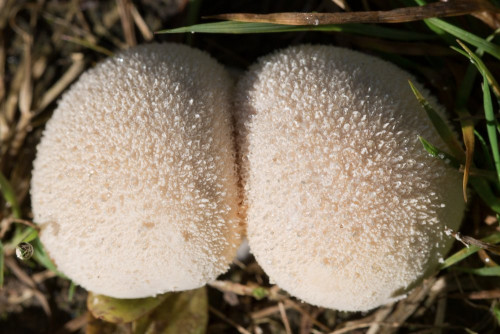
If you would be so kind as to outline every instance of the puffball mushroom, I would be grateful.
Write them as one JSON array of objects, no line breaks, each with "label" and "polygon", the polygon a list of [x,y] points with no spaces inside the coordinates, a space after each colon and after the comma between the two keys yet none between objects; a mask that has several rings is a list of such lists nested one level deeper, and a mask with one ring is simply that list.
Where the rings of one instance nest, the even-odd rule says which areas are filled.
[{"label": "puffball mushroom", "polygon": [[140,298],[165,292],[197,288],[226,271],[236,252],[240,237],[240,221],[237,214],[239,202],[232,123],[230,110],[232,81],[222,66],[206,53],[178,44],[154,44],[136,47],[104,61],[82,75],[63,97],[45,129],[34,164],[31,193],[34,219],[41,227],[41,241],[60,271],[85,288],[96,293],[118,298]]},{"label": "puffball mushroom", "polygon": [[[416,81],[411,75],[391,64],[371,56],[338,47],[303,45],[289,48],[261,58],[238,83],[235,101],[240,162],[245,195],[246,215],[250,248],[257,260],[273,281],[296,297],[315,305],[349,311],[368,310],[401,298],[433,270],[451,246],[452,240],[443,233],[445,227],[457,229],[464,212],[460,174],[426,152],[419,141],[420,136],[443,148],[441,141],[408,85],[408,80]],[[424,88],[414,84],[434,106],[436,101]]]}]

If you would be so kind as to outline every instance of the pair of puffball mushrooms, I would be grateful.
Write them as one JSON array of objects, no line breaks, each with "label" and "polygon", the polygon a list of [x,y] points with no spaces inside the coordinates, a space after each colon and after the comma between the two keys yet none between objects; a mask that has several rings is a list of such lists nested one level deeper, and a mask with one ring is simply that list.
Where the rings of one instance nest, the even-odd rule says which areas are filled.
[{"label": "pair of puffball mushrooms", "polygon": [[[348,311],[367,310],[401,298],[434,270],[453,242],[443,232],[445,227],[458,229],[464,211],[460,174],[424,151],[417,137],[421,136],[439,146],[440,139],[407,84],[414,77],[391,64],[371,56],[338,47],[305,45],[287,48],[264,57],[252,66],[233,89],[233,82],[225,69],[206,53],[180,44],[142,45],[105,60],[87,72],[65,93],[45,130],[34,165],[31,192],[34,218],[41,228],[41,240],[60,271],[90,291],[118,298],[137,298],[200,287],[227,270],[245,233],[252,252],[272,280],[295,296],[311,304]],[[434,106],[436,101],[419,84],[415,85]]]}]

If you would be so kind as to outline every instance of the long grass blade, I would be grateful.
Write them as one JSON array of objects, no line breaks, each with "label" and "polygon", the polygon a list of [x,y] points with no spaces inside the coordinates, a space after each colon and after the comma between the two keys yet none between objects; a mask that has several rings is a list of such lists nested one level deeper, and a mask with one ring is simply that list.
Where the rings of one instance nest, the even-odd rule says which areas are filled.
[{"label": "long grass blade", "polygon": [[463,150],[460,144],[451,130],[447,124],[422,95],[413,84],[409,81],[410,86],[412,90],[418,101],[421,105],[434,126],[435,129],[443,141],[449,148],[456,159],[460,161],[465,161],[465,155]]},{"label": "long grass blade", "polygon": [[403,30],[363,24],[326,25],[310,26],[295,26],[267,23],[255,23],[228,21],[219,22],[199,24],[190,26],[171,29],[162,30],[155,32],[156,34],[185,33],[211,33],[234,34],[274,33],[287,32],[313,31],[334,32],[340,32],[357,34],[388,39],[409,41],[414,40],[423,40],[436,39],[432,35]]},{"label": "long grass blade", "polygon": [[500,180],[500,153],[498,143],[497,132],[496,130],[497,124],[494,113],[493,108],[490,91],[490,89],[485,76],[482,87],[483,89],[483,97],[484,109],[486,120],[487,132],[490,143],[493,159],[497,173],[498,177],[498,183]]},{"label": "long grass blade", "polygon": [[500,202],[498,198],[492,191],[487,181],[481,178],[471,177],[470,183],[476,192],[483,201],[494,211],[500,215]]},{"label": "long grass blade", "polygon": [[14,191],[12,187],[4,175],[0,172],[0,190],[4,198],[11,207],[12,209],[12,213],[14,217],[20,219],[22,215]]},{"label": "long grass blade", "polygon": [[491,87],[496,97],[500,99],[500,86],[497,81],[482,60],[479,56],[467,47],[464,43],[457,39],[457,43],[464,49],[466,53],[454,47],[451,48],[458,52],[459,52],[468,58],[476,67],[481,74],[486,78],[488,83]]},{"label": "long grass blade", "polygon": [[48,255],[45,251],[41,242],[39,238],[36,238],[32,243],[32,244],[34,248],[34,253],[33,257],[37,262],[41,264],[46,268],[52,271],[62,278],[67,278],[66,276],[59,271],[58,271],[56,267]]},{"label": "long grass blade", "polygon": [[474,268],[454,267],[453,270],[472,274],[480,276],[500,276],[500,266],[497,266],[493,267]]},{"label": "long grass blade", "polygon": [[113,56],[113,52],[103,47],[84,39],[79,38],[66,35],[62,37],[62,39],[67,41],[84,47],[100,53],[110,57]]},{"label": "long grass blade", "polygon": [[71,280],[70,285],[68,291],[68,301],[71,302],[73,301],[74,294],[76,289],[76,284],[72,281]]},{"label": "long grass blade", "polygon": [[[485,164],[487,169],[489,170],[493,170],[495,169],[493,161],[490,154],[490,150],[489,149],[486,141],[483,137],[479,132],[475,131],[475,135],[479,143],[483,153],[481,157],[480,156],[481,160]],[[495,176],[496,178],[496,174],[495,172]]]},{"label": "long grass blade", "polygon": [[442,139],[450,149],[456,159],[461,162],[465,161],[465,166],[463,178],[463,184],[462,188],[464,200],[467,203],[467,188],[470,170],[473,158],[474,146],[474,126],[472,121],[463,121],[462,131],[466,149],[465,154],[454,134],[447,124],[426,100],[413,84],[409,82],[411,88],[417,99],[426,112],[434,127]]},{"label": "long grass blade", "polygon": [[433,17],[444,17],[465,15],[476,12],[491,10],[493,6],[488,2],[482,1],[456,0],[451,3],[443,2],[437,2],[428,4],[423,6],[396,8],[391,10],[379,11],[356,11],[333,13],[308,13],[286,12],[266,14],[238,13],[221,14],[207,17],[209,18],[245,22],[251,22],[270,23],[292,25],[316,25],[335,24],[358,23],[398,23],[415,21]]},{"label": "long grass blade", "polygon": [[[448,41],[448,44],[452,45],[451,40],[448,38],[442,35],[443,31],[478,48],[483,50],[498,59],[500,59],[500,46],[493,43],[467,31],[457,27],[440,19],[436,18],[430,18],[423,21],[434,31],[443,38]],[[417,4],[421,6],[427,5],[427,1],[423,0],[412,0]]]},{"label": "long grass blade", "polygon": [[[497,213],[500,213],[500,201],[493,193],[490,188],[488,183],[482,178],[478,177],[471,177],[469,181],[472,186],[478,194],[483,201],[493,210]],[[458,169],[460,166],[460,162],[454,158],[454,157],[439,149],[421,137],[419,138],[425,150],[430,154],[435,157],[439,158],[447,163],[451,166]]]},{"label": "long grass blade", "polygon": [[435,18],[431,18],[426,20],[439,28],[454,36],[459,39],[464,41],[476,47],[481,49],[498,59],[500,59],[500,46],[490,42],[478,36],[444,21],[440,19]]}]

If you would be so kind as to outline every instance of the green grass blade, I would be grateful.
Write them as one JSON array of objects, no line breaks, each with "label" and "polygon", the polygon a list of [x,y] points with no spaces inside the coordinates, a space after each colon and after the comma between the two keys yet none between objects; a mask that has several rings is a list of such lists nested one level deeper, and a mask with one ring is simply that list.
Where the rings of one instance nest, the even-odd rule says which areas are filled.
[{"label": "green grass blade", "polygon": [[462,54],[468,58],[477,69],[486,79],[488,83],[491,87],[496,97],[500,99],[500,87],[497,81],[482,60],[477,54],[473,52],[464,44],[458,39],[457,42],[465,51],[465,52],[455,47],[451,48]]},{"label": "green grass blade", "polygon": [[[447,22],[437,18],[432,18],[428,19],[423,20],[435,33],[439,35],[447,41],[449,45],[454,44],[450,39],[442,34],[443,31],[472,45],[478,48],[483,50],[498,59],[500,59],[500,46],[493,43],[469,32],[453,25]],[[423,0],[414,0],[415,3],[421,6],[428,4]]]},{"label": "green grass blade", "polygon": [[454,267],[453,270],[462,272],[469,273],[480,276],[500,276],[500,266],[497,266],[493,267],[474,268]]},{"label": "green grass blade", "polygon": [[473,64],[469,64],[467,68],[464,76],[457,91],[456,102],[456,106],[457,110],[461,110],[465,109],[468,100],[472,92],[474,86],[474,82],[477,76],[477,71]]},{"label": "green grass blade", "polygon": [[483,50],[499,60],[500,58],[500,46],[497,45],[482,38],[467,31],[457,27],[440,19],[435,18],[427,19],[427,20],[434,25],[459,39],[464,41],[474,46]]},{"label": "green grass blade", "polygon": [[[18,244],[22,242],[29,242],[33,240],[37,237],[38,233],[34,228],[28,227],[24,228],[20,226],[17,226],[16,232],[14,236],[12,238],[7,245],[9,248],[13,248],[17,247]],[[28,240],[30,241],[25,241]]]},{"label": "green grass blade", "polygon": [[451,130],[448,125],[441,117],[425,99],[412,83],[409,81],[410,86],[418,101],[424,109],[439,135],[443,141],[449,148],[457,160],[461,161],[465,161],[465,156],[464,152],[454,134]]},{"label": "green grass blade", "polygon": [[470,179],[470,183],[476,192],[483,201],[495,212],[500,214],[500,202],[496,195],[492,191],[487,181],[480,178],[473,177]]},{"label": "green grass blade", "polygon": [[500,182],[500,153],[498,143],[497,132],[496,130],[497,124],[494,113],[493,108],[490,91],[490,89],[485,76],[482,87],[483,89],[483,99],[485,115],[486,118],[487,132],[493,157],[495,168],[497,172],[498,178],[497,182]]},{"label": "green grass blade", "polygon": [[[495,117],[489,84],[500,95],[500,90],[496,81],[481,59],[465,45],[461,41],[457,41],[465,51],[453,47],[453,49],[468,58],[476,67],[483,77],[482,90],[483,88],[483,101],[488,137],[490,144],[493,161],[497,175],[497,179],[495,183],[496,187],[499,188],[500,176],[500,155],[498,143],[497,130],[498,124]],[[482,187],[484,191],[487,188]],[[496,212],[499,212],[495,209]],[[479,193],[480,197],[481,193]]]},{"label": "green grass blade", "polygon": [[[442,39],[449,45],[453,45],[455,43],[454,38],[442,29],[436,26],[426,19],[422,20],[426,26],[432,31]],[[428,5],[427,4],[427,2],[422,0],[401,0],[405,5],[410,7],[415,5],[416,4],[420,6]]]},{"label": "green grass blade", "polygon": [[72,281],[71,280],[70,285],[68,291],[68,301],[71,302],[73,301],[74,294],[76,289],[76,284]]},{"label": "green grass blade", "polygon": [[[447,40],[449,45],[455,44],[448,38],[442,35],[443,31],[472,45],[478,48],[483,50],[498,59],[500,59],[500,46],[493,43],[469,32],[453,25],[447,22],[437,18],[432,18],[428,19],[423,20],[434,32],[442,37]],[[414,0],[414,4],[415,3],[421,6],[428,4],[423,0]]]},{"label": "green grass blade", "polygon": [[36,238],[32,243],[32,244],[34,248],[34,253],[33,257],[37,262],[41,264],[46,268],[54,272],[59,276],[63,278],[67,278],[65,275],[58,271],[56,267],[48,255],[45,251],[41,242],[39,238]]},{"label": "green grass blade", "polygon": [[31,230],[29,234],[22,240],[22,242],[26,242],[28,243],[34,240],[38,237],[38,231],[32,228],[30,228],[26,230]]},{"label": "green grass blade", "polygon": [[157,31],[156,34],[187,33],[212,33],[235,34],[268,33],[290,32],[309,31],[338,32],[343,32],[396,40],[403,40],[407,41],[414,40],[425,40],[434,39],[434,36],[415,32],[364,24],[325,25],[311,26],[297,26],[267,23],[256,23],[229,21],[206,23],[172,29],[168,29]]},{"label": "green grass blade", "polygon": [[454,168],[459,169],[460,165],[460,163],[456,158],[445,152],[441,150],[426,140],[422,137],[419,136],[418,138],[427,152],[433,156],[442,160]]},{"label": "green grass blade", "polygon": [[1,190],[3,196],[7,202],[11,206],[14,218],[16,218],[20,219],[22,215],[14,192],[13,189],[8,181],[4,175],[0,172],[0,192]]},{"label": "green grass blade", "polygon": [[500,304],[496,304],[493,308],[493,313],[499,325],[500,323]]},{"label": "green grass blade", "polygon": [[[472,245],[464,248],[447,258],[444,262],[440,267],[440,269],[444,269],[449,267],[461,261],[481,249],[477,246]],[[492,244],[500,243],[500,233],[495,233],[485,238],[481,239],[481,241]]]},{"label": "green grass blade", "polygon": [[62,39],[67,41],[84,47],[94,51],[105,55],[109,57],[113,57],[113,52],[109,50],[90,41],[80,38],[69,36],[63,36]]},{"label": "green grass blade", "polygon": [[3,287],[4,279],[4,249],[2,243],[0,239],[0,289],[4,288]]},{"label": "green grass blade", "polygon": [[[186,24],[189,26],[194,25],[197,21],[198,20],[201,7],[203,0],[189,0],[187,8]],[[186,38],[186,43],[190,45],[194,44],[193,43],[193,36],[192,34],[188,34],[184,37]]]},{"label": "green grass blade", "polygon": [[481,161],[485,163],[486,169],[490,170],[494,170],[495,169],[493,161],[490,154],[490,151],[487,144],[485,139],[483,137],[479,132],[475,131],[475,135],[479,142],[481,147],[484,154],[483,153],[481,157]]},{"label": "green grass blade", "polygon": [[[471,177],[469,181],[472,186],[483,201],[493,210],[497,213],[500,213],[500,201],[491,190],[488,183],[483,179],[479,177]],[[459,161],[454,158],[454,157],[439,149],[421,137],[419,138],[425,150],[430,154],[435,157],[439,158],[447,163],[451,166],[458,169],[460,165]]]}]

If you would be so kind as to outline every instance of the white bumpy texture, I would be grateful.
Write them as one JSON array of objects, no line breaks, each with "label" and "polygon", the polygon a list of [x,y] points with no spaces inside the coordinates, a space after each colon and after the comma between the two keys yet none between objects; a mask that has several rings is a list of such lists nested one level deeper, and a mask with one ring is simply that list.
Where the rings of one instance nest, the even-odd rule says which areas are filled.
[{"label": "white bumpy texture", "polygon": [[[367,310],[401,298],[433,270],[452,244],[452,240],[443,233],[445,226],[457,229],[463,216],[464,207],[460,174],[426,152],[419,141],[418,135],[443,148],[441,141],[409,87],[408,80],[416,81],[411,75],[389,63],[354,51],[335,47],[303,45],[286,49],[260,59],[239,82],[236,98],[238,142],[242,177],[246,196],[245,202],[250,248],[270,278],[287,291],[309,303],[329,308],[351,311]],[[415,85],[435,107],[436,102],[419,84]]]},{"label": "white bumpy texture", "polygon": [[166,292],[200,287],[227,270],[239,244],[241,224],[237,215],[239,200],[230,108],[232,82],[224,68],[205,53],[179,44],[154,44],[136,47],[106,60],[84,74],[63,97],[46,127],[34,165],[31,194],[35,221],[42,227],[41,240],[60,271],[85,288],[97,293],[119,298],[139,298]]}]

